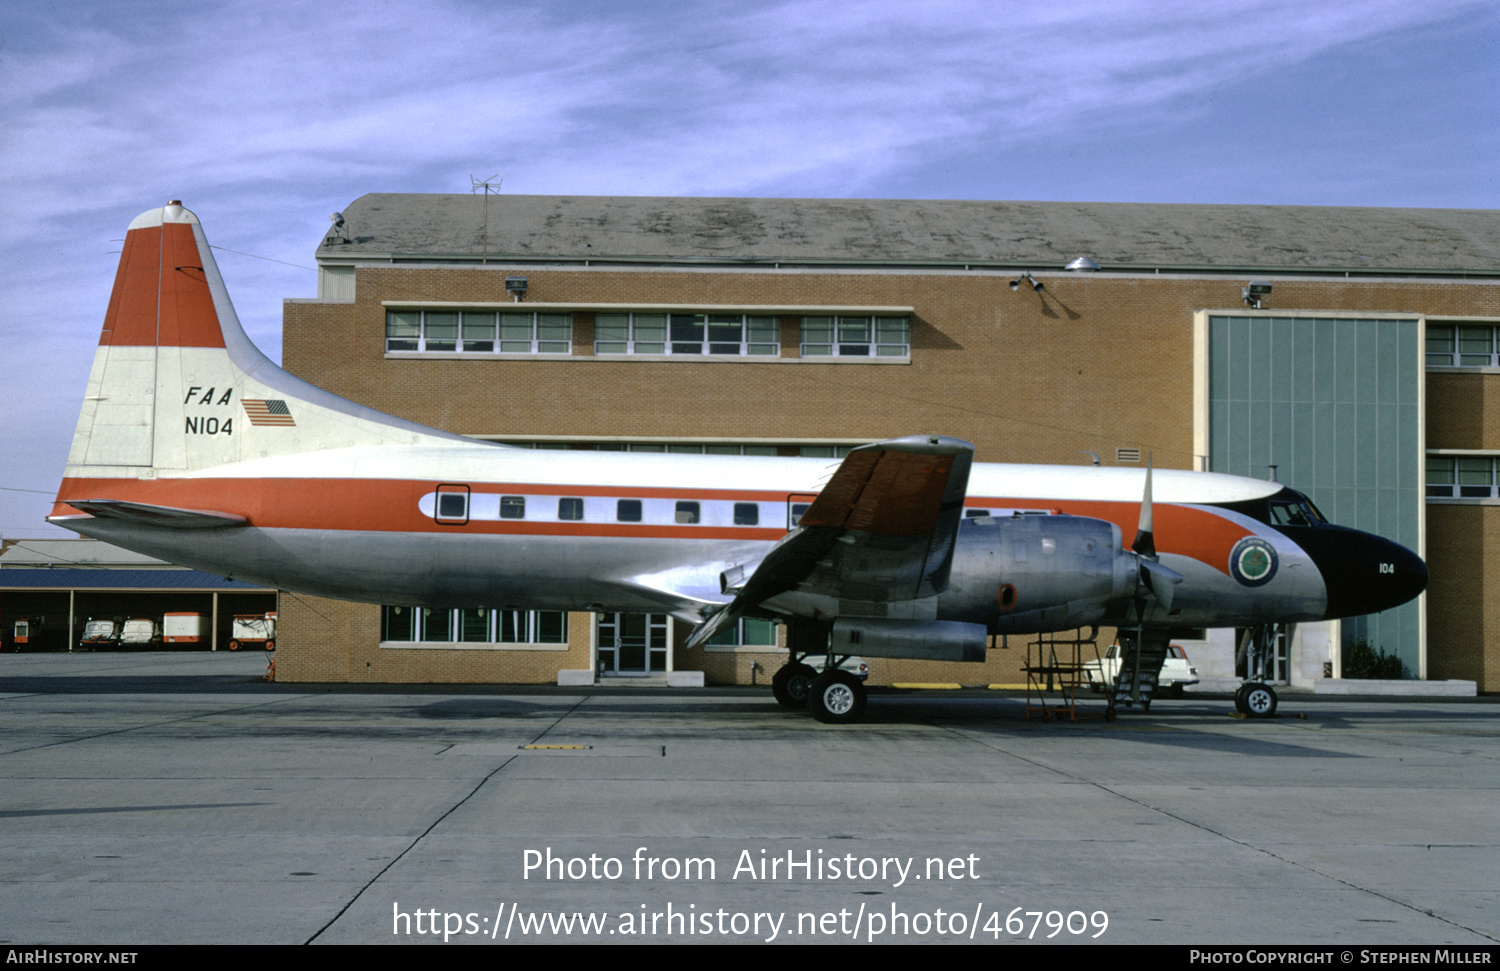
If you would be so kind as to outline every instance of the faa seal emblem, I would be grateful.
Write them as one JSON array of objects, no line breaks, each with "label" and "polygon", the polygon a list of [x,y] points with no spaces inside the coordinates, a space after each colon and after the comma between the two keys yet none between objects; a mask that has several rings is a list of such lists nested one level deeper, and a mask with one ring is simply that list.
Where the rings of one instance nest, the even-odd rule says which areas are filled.
[{"label": "faa seal emblem", "polygon": [[1229,558],[1229,571],[1236,580],[1244,585],[1253,587],[1263,585],[1271,580],[1277,571],[1278,559],[1274,546],[1262,538],[1252,536],[1243,539],[1234,546]]}]

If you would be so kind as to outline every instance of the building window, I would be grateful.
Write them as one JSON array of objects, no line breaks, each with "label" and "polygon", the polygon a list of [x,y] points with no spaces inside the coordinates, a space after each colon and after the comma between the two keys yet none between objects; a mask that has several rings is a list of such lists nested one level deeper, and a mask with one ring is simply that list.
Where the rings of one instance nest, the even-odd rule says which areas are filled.
[{"label": "building window", "polygon": [[1428,324],[1426,331],[1426,363],[1430,366],[1483,367],[1500,367],[1500,329],[1492,325],[1448,324]]},{"label": "building window", "polygon": [[499,643],[525,643],[562,644],[567,642],[567,614],[560,611],[499,610],[495,612],[498,616],[497,630]]},{"label": "building window", "polygon": [[759,356],[780,356],[779,320],[774,316],[759,316],[740,314],[636,314],[602,313],[595,316],[595,354]]},{"label": "building window", "polygon": [[385,605],[382,609],[382,641],[401,643],[528,644],[567,644],[567,613],[560,611],[536,611],[484,608],[440,609],[420,608],[398,605]]},{"label": "building window", "polygon": [[805,357],[826,356],[853,357],[907,357],[910,353],[910,327],[908,318],[880,317],[819,316],[802,318],[801,331],[801,355]]},{"label": "building window", "polygon": [[1482,500],[1500,498],[1497,486],[1497,458],[1488,456],[1428,456],[1426,462],[1426,494],[1428,498],[1448,498]]},{"label": "building window", "polygon": [[569,314],[546,313],[427,311],[387,311],[386,352],[567,354],[571,352],[572,318]]},{"label": "building window", "polygon": [[755,646],[775,647],[777,642],[776,626],[772,621],[750,618],[740,618],[735,624],[722,630],[707,642],[708,646],[722,647]]}]

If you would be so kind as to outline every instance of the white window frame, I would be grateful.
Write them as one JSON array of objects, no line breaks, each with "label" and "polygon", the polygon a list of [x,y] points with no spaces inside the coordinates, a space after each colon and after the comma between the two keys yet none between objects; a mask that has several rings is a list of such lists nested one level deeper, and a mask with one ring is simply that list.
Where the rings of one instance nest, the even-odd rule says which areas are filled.
[{"label": "white window frame", "polygon": [[[704,312],[680,313],[655,312],[646,313],[596,313],[594,352],[596,356],[646,355],[652,356],[731,357],[776,358],[780,356],[780,316],[766,314]],[[673,334],[674,318],[695,317],[702,328],[699,340],[675,340]],[[640,338],[638,318],[651,318],[664,321],[660,337]],[[622,322],[627,330],[624,340],[614,336],[600,339],[601,320],[624,317],[624,321],[610,320],[607,325],[616,329]],[[732,339],[723,331],[733,326],[738,330]],[[714,327],[721,328],[716,340]],[[756,327],[762,328],[757,336]]]},{"label": "white window frame", "polygon": [[[465,608],[433,609],[388,604],[382,606],[381,630],[383,636],[387,629],[385,610],[404,608],[413,611],[412,625],[414,639],[407,641],[381,641],[382,645],[421,648],[441,647],[450,648],[481,648],[516,647],[546,649],[568,649],[568,613],[564,611],[525,610],[513,608],[472,608],[486,611],[483,640],[465,640],[462,636],[462,614]],[[509,613],[521,617],[519,626],[524,626],[524,640],[502,640],[501,613]],[[554,614],[560,617],[561,639],[539,640],[544,614]],[[429,615],[441,613],[447,617],[447,639],[427,639]]]},{"label": "white window frame", "polygon": [[[839,315],[803,316],[800,321],[801,326],[799,353],[802,358],[836,357],[873,359],[894,358],[910,358],[911,318],[880,315]],[[889,339],[895,335],[892,329],[898,326],[903,340],[897,341]],[[809,328],[828,328],[825,334],[809,334]],[[864,334],[856,334],[852,328],[863,326]],[[809,336],[829,338],[826,340],[809,340]]]},{"label": "white window frame", "polygon": [[[775,651],[779,640],[777,625],[773,622],[741,617],[737,619],[733,627],[722,630],[703,645],[707,649],[748,648]],[[747,643],[746,623],[758,625],[765,624],[769,625],[770,633],[769,643],[758,642],[754,643]]]},{"label": "white window frame", "polygon": [[[1425,362],[1428,367],[1480,368],[1500,368],[1500,326],[1481,321],[1443,320],[1427,322],[1426,329]],[[1488,332],[1488,347],[1487,351],[1463,350],[1464,330]],[[1448,345],[1447,349],[1433,350],[1433,341],[1438,332],[1444,332]]]},{"label": "white window frame", "polygon": [[[385,350],[386,354],[443,354],[459,356],[548,355],[571,355],[574,322],[570,313],[494,310],[422,309],[406,310],[387,307]],[[491,339],[466,340],[465,329],[468,317],[490,317]],[[456,318],[453,338],[429,338],[428,317],[451,317]],[[400,318],[408,318],[401,322],[409,327],[415,317],[416,335],[392,336],[392,324]],[[505,336],[507,326],[524,326],[519,318],[529,318],[526,336]],[[566,328],[566,338],[542,332],[544,327]],[[473,344],[488,344],[488,347],[469,347]],[[392,347],[393,343],[415,345]]]},{"label": "white window frame", "polygon": [[[1500,501],[1500,455],[1482,453],[1438,454],[1429,453],[1426,457],[1424,495],[1427,500],[1448,503],[1480,503]],[[1433,482],[1435,472],[1441,478],[1447,477],[1448,482]],[[1488,478],[1484,484],[1476,480],[1482,476]],[[1470,481],[1462,481],[1466,475]],[[1445,466],[1447,475],[1442,475]]]}]

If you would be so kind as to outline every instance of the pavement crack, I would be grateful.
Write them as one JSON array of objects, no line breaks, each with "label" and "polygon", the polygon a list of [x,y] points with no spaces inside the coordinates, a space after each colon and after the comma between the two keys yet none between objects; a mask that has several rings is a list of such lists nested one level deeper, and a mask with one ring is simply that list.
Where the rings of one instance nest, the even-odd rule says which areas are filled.
[{"label": "pavement crack", "polygon": [[[377,871],[331,918],[303,943],[312,944],[335,923],[377,882],[452,814],[474,797],[490,780],[518,758],[519,752],[508,756],[498,765],[483,777],[469,792],[442,813],[425,829],[412,840],[409,845]],[[527,744],[535,744],[589,699],[585,697],[561,714]]]}]

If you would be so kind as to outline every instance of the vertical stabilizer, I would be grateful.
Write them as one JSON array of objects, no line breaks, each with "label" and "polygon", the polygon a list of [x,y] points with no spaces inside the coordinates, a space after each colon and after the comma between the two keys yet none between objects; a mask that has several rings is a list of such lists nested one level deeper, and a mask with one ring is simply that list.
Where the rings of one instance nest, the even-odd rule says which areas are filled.
[{"label": "vertical stabilizer", "polygon": [[240,326],[197,217],[175,201],[137,216],[129,227],[68,462],[67,478],[149,478],[181,476],[250,459],[346,447],[393,443],[474,442],[390,416],[337,397],[286,373],[255,348]]}]

